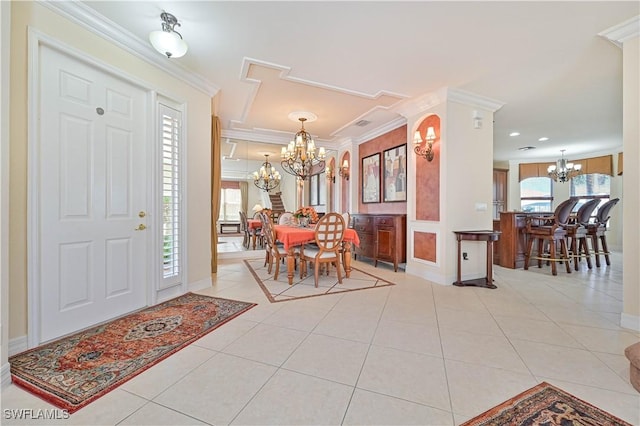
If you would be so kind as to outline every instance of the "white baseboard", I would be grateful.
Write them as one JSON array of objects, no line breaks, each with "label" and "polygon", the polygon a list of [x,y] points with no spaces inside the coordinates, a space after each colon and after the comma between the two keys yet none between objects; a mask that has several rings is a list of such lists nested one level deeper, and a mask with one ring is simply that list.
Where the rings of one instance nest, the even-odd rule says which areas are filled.
[{"label": "white baseboard", "polygon": [[11,365],[7,362],[0,367],[0,379],[1,377],[0,385],[0,389],[3,389],[11,383],[10,366]]},{"label": "white baseboard", "polygon": [[8,343],[8,355],[11,356],[19,353],[24,351],[28,349],[28,339],[26,335],[22,336],[12,339],[10,339]]},{"label": "white baseboard", "polygon": [[209,277],[202,280],[194,282],[188,284],[188,291],[192,292],[201,290],[212,287],[212,281],[211,277]]},{"label": "white baseboard", "polygon": [[621,326],[625,328],[640,332],[640,316],[636,316],[623,313],[621,315]]}]

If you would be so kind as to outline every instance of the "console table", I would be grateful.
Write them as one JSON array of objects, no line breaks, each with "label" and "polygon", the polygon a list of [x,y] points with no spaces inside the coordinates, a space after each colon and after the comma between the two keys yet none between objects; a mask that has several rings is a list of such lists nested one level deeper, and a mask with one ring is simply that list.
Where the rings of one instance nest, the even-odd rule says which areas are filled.
[{"label": "console table", "polygon": [[[458,260],[457,263],[457,280],[452,284],[458,286],[475,286],[493,289],[497,288],[493,283],[492,270],[493,258],[493,242],[498,240],[501,233],[500,231],[486,230],[474,230],[470,231],[453,231],[456,235],[457,243]],[[486,277],[462,281],[461,276],[461,267],[462,259],[461,242],[462,240],[473,241],[484,241],[487,243],[486,258]]]}]

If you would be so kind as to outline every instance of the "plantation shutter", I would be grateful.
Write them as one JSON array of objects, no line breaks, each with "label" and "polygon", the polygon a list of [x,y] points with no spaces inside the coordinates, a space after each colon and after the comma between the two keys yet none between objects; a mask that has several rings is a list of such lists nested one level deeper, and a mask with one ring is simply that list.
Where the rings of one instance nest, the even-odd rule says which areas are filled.
[{"label": "plantation shutter", "polygon": [[163,242],[163,274],[162,289],[181,283],[184,257],[183,252],[182,183],[183,164],[181,154],[182,130],[182,117],[180,112],[161,104],[159,108],[161,130],[160,131],[162,147],[162,198],[163,220],[162,232]]}]

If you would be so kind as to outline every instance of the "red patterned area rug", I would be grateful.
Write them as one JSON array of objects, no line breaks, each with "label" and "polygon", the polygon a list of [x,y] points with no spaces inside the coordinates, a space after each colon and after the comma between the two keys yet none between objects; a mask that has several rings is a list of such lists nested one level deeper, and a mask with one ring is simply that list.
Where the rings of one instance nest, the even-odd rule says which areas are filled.
[{"label": "red patterned area rug", "polygon": [[553,426],[557,425],[568,426],[572,425],[595,426],[605,425],[612,426],[632,426],[632,425],[550,384],[543,382],[538,385],[510,399],[461,425],[462,426],[501,426],[505,425],[522,426]]},{"label": "red patterned area rug", "polygon": [[286,263],[280,266],[280,271],[277,280],[273,280],[275,269],[270,274],[264,263],[264,258],[244,260],[245,264],[249,269],[269,301],[273,303],[346,292],[391,286],[395,284],[353,267],[349,279],[343,275],[341,285],[338,281],[335,268],[331,268],[329,275],[321,274],[319,278],[318,288],[315,284],[313,269],[311,269],[305,278],[299,278],[299,271],[296,271],[292,285],[288,284]]},{"label": "red patterned area rug", "polygon": [[72,413],[105,394],[196,340],[256,305],[256,304],[189,293],[115,320],[10,357],[12,381],[49,402]]}]

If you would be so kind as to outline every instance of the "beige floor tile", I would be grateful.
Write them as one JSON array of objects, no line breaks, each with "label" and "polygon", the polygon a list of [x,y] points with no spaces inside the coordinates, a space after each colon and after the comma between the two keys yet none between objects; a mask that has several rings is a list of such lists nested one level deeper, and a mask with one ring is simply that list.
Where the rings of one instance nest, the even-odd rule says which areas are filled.
[{"label": "beige floor tile", "polygon": [[185,415],[178,412],[152,402],[149,402],[134,413],[118,424],[121,425],[150,426],[156,426],[165,425],[169,426],[206,425],[206,423],[194,418]]},{"label": "beige floor tile", "polygon": [[475,416],[536,385],[536,379],[530,373],[518,373],[503,369],[483,366],[450,360],[445,360],[447,378],[450,390],[452,405],[454,413],[469,416]]},{"label": "beige floor tile", "polygon": [[558,325],[544,317],[540,319],[518,318],[510,316],[500,316],[496,315],[495,318],[502,330],[508,338],[533,341],[577,348],[584,348],[580,343]]},{"label": "beige floor tile", "polygon": [[215,355],[216,352],[196,346],[190,345],[169,357],[125,383],[120,388],[124,390],[150,400],[178,381],[194,369]]},{"label": "beige floor tile", "polygon": [[624,354],[625,348],[639,341],[635,334],[622,330],[613,330],[590,327],[567,325],[562,325],[562,328],[591,351],[601,352],[620,355]]},{"label": "beige floor tile", "polygon": [[444,328],[482,334],[486,334],[498,336],[503,336],[503,333],[493,316],[487,312],[479,312],[454,310],[438,307],[437,312],[437,319],[439,327]]},{"label": "beige floor tile", "polygon": [[244,358],[276,366],[281,366],[306,337],[308,333],[296,330],[263,324],[259,324],[248,332],[233,342],[222,351],[225,353],[235,355]]},{"label": "beige floor tile", "polygon": [[357,388],[399,398],[444,410],[450,410],[449,392],[445,372],[443,358],[401,351],[395,349],[372,346],[367,357],[360,377],[357,384]]},{"label": "beige floor tile", "polygon": [[193,343],[194,346],[200,347],[216,351],[220,351],[255,327],[258,323],[257,322],[245,320],[244,313],[243,316],[236,318],[204,336]]},{"label": "beige floor tile", "polygon": [[327,314],[327,310],[315,308],[311,306],[298,304],[290,302],[286,302],[277,312],[263,320],[263,324],[267,324],[285,328],[289,328],[302,331],[312,331],[317,325]]},{"label": "beige floor tile", "polygon": [[379,323],[372,344],[406,351],[442,357],[442,352],[439,332],[437,326],[433,325],[424,325],[394,321],[387,321],[383,320]]},{"label": "beige floor tile", "polygon": [[444,355],[446,359],[456,360],[491,367],[500,368],[521,373],[527,373],[528,370],[524,363],[507,338],[503,336],[483,335],[462,331],[446,329],[441,329],[441,336]]},{"label": "beige floor tile", "polygon": [[397,398],[358,389],[357,388],[350,402],[343,424],[347,425],[453,425],[453,417],[449,411],[438,409]]},{"label": "beige floor tile", "polygon": [[369,348],[367,344],[327,336],[311,334],[296,350],[284,364],[283,368],[352,386],[356,383]]},{"label": "beige floor tile", "polygon": [[234,420],[232,424],[243,425],[333,425],[340,424],[346,411],[353,388],[345,385],[294,372],[280,369],[247,405]]},{"label": "beige floor tile", "polygon": [[333,310],[326,315],[314,330],[314,333],[366,343],[370,343],[375,333],[380,316],[374,315],[365,316],[360,314],[355,314],[351,312],[337,311]]},{"label": "beige floor tile", "polygon": [[212,424],[228,424],[262,387],[275,372],[276,368],[268,365],[223,354],[219,354],[188,374],[180,381],[154,399],[155,402],[184,414]]},{"label": "beige floor tile", "polygon": [[603,362],[592,353],[586,350],[514,339],[511,341],[515,348],[534,375],[547,377],[620,392],[635,393],[630,384],[626,383]]}]

